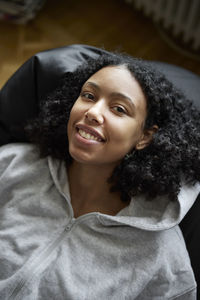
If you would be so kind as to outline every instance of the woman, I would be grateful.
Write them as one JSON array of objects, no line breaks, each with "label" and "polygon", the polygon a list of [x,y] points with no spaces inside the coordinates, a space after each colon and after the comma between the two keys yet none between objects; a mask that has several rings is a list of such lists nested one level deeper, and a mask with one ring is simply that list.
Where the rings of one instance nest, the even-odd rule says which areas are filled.
[{"label": "woman", "polygon": [[185,244],[178,224],[193,204],[200,190],[199,150],[200,134],[200,113],[160,74],[149,68],[143,62],[124,55],[109,53],[88,61],[72,74],[66,74],[60,87],[43,101],[39,117],[26,127],[33,145],[20,144],[1,147],[0,155],[0,178],[1,208],[0,243],[1,268],[0,299],[170,299],[196,299],[196,285]]}]

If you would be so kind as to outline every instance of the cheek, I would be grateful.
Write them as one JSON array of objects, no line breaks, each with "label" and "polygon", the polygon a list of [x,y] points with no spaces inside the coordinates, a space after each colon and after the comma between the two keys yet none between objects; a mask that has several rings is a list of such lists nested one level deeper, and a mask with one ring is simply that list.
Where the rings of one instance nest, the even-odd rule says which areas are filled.
[{"label": "cheek", "polygon": [[74,119],[73,120],[77,118],[79,118],[83,116],[86,109],[86,106],[82,103],[80,99],[78,98],[74,104],[71,110],[70,117],[70,119]]},{"label": "cheek", "polygon": [[136,120],[132,120],[128,122],[123,122],[121,125],[121,122],[117,122],[116,126],[112,128],[113,132],[113,134],[115,137],[116,142],[122,143],[128,147],[136,144],[140,137],[141,137],[142,133],[141,125],[136,122]]}]

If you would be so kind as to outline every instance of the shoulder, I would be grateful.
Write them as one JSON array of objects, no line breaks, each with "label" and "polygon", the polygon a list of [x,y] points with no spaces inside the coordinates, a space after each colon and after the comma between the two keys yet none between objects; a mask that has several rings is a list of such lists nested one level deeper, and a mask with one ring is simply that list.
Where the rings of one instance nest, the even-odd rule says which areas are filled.
[{"label": "shoulder", "polygon": [[38,148],[35,145],[31,144],[19,143],[15,143],[17,144],[8,144],[0,147],[0,177],[6,170],[12,172],[18,170],[27,168],[31,168],[33,165],[38,164],[43,160],[44,161],[48,159],[41,159],[40,156]]},{"label": "shoulder", "polygon": [[35,145],[26,143],[10,143],[12,144],[7,144],[0,147],[0,160],[8,158],[20,157],[30,155],[32,154],[40,156],[39,155],[39,151],[38,153],[37,148]]}]

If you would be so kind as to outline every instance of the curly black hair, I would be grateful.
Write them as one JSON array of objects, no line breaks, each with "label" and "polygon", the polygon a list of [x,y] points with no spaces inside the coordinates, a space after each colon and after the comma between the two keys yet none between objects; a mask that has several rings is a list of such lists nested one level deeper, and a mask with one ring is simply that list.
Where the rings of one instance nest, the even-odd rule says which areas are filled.
[{"label": "curly black hair", "polygon": [[66,73],[61,83],[57,89],[43,100],[40,105],[40,112],[38,117],[27,125],[26,130],[31,141],[37,144],[43,157],[49,155],[65,161],[68,166],[72,159],[68,151],[67,125],[72,107],[79,95],[83,84],[93,74],[102,68],[108,66],[125,65],[126,67],[138,81],[146,97],[147,103],[147,116],[145,124],[145,128],[149,128],[155,124],[159,127],[150,145],[142,150],[134,151],[129,155],[124,157],[119,165],[115,169],[109,181],[112,187],[111,190],[120,192],[122,200],[125,201],[131,197],[142,193],[150,199],[162,195],[167,195],[172,201],[177,198],[182,182],[193,184],[200,180],[200,153],[199,149],[200,141],[200,113],[190,100],[186,99],[184,95],[174,87],[172,83],[167,80],[164,75],[153,69],[149,64],[142,60],[133,58],[127,55],[112,52],[103,54],[96,58],[90,58],[73,72]]}]

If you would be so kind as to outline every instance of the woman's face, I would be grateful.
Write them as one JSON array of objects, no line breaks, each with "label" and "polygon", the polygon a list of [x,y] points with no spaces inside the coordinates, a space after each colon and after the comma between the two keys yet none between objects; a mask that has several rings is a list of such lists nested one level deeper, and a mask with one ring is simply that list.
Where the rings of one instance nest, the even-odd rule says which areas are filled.
[{"label": "woman's face", "polygon": [[106,164],[117,165],[123,157],[139,144],[143,137],[143,131],[146,115],[147,117],[147,105],[145,97],[140,86],[136,80],[124,66],[111,66],[103,68],[90,77],[83,85],[80,95],[76,101],[71,111],[68,126],[69,151],[73,159],[82,163],[99,165]]}]

